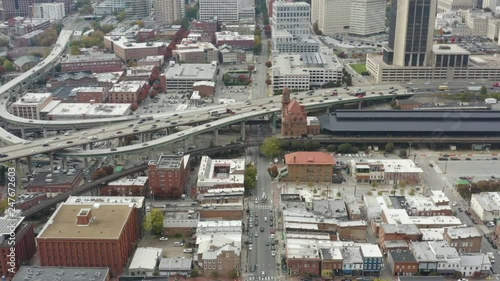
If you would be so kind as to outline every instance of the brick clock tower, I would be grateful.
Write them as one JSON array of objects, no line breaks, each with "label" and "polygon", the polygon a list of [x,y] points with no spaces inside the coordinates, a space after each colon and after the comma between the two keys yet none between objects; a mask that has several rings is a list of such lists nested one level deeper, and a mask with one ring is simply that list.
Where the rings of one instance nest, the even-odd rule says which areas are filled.
[{"label": "brick clock tower", "polygon": [[282,120],[283,120],[287,113],[287,109],[290,102],[290,91],[286,86],[283,90],[282,97]]}]

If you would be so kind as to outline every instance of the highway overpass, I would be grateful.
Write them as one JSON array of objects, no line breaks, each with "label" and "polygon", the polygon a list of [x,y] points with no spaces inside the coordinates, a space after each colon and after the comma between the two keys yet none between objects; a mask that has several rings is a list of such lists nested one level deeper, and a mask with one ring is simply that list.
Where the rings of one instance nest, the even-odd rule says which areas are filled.
[{"label": "highway overpass", "polygon": [[[226,106],[236,114],[213,121],[207,113],[201,114],[189,113],[185,116],[181,112],[177,114],[157,114],[152,116],[151,120],[146,120],[139,124],[133,120],[126,122],[114,123],[104,127],[94,128],[92,132],[84,132],[76,133],[70,136],[59,136],[53,139],[43,139],[24,144],[17,144],[0,149],[0,153],[3,157],[0,161],[4,161],[16,159],[42,153],[50,153],[56,151],[58,155],[87,157],[123,154],[152,148],[186,139],[192,136],[213,130],[217,140],[218,128],[244,122],[248,119],[268,115],[274,115],[281,111],[281,97],[275,96],[250,101],[251,104],[238,103]],[[310,96],[305,93],[293,93],[291,98],[296,98],[309,110],[327,108],[336,105],[388,99],[409,97],[414,94],[405,92],[401,87],[396,95],[388,94],[393,86],[389,85],[378,85],[375,94],[369,94],[362,99],[350,96],[345,90],[339,92],[339,96],[330,96],[331,89],[319,90]],[[118,138],[122,140],[128,135],[143,135],[143,142],[139,144],[119,147],[112,151],[108,149],[90,150],[63,150],[76,146],[85,146],[94,142]],[[200,124],[209,121],[209,123],[200,125],[154,140],[150,140],[150,133],[162,130],[169,130],[180,125],[191,124]],[[246,136],[242,125],[242,137]]]}]

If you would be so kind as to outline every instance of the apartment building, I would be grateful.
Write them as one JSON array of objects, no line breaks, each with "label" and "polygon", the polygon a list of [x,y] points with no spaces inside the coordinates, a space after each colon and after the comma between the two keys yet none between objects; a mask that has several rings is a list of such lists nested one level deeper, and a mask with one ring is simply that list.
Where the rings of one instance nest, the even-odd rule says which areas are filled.
[{"label": "apartment building", "polygon": [[150,190],[154,195],[159,197],[180,198],[185,192],[185,186],[188,178],[188,174],[190,170],[189,155],[163,155],[157,160],[153,160],[148,163],[148,177]]},{"label": "apartment building", "polygon": [[379,238],[378,242],[381,249],[384,253],[390,252],[390,248],[387,245],[389,241],[402,241],[406,242],[415,241],[422,241],[422,234],[416,225],[412,224],[398,224],[394,225],[390,224],[381,224],[379,228],[378,236]]},{"label": "apartment building", "polygon": [[327,153],[319,152],[293,152],[285,155],[285,160],[288,170],[288,181],[313,182],[332,182],[333,166],[335,163],[333,156]]},{"label": "apartment building", "polygon": [[477,8],[475,1],[471,0],[438,0],[438,4],[437,8],[438,12],[442,12],[455,11],[461,10],[465,11],[470,10],[474,8]]},{"label": "apartment building", "polygon": [[215,35],[216,46],[228,45],[234,48],[242,49],[246,50],[250,50],[253,48],[254,44],[254,35],[241,35],[237,32],[226,31],[222,31],[220,32],[216,32]]},{"label": "apartment building", "polygon": [[66,13],[65,8],[65,4],[63,3],[34,3],[32,9],[32,14],[34,18],[40,18],[52,20],[59,20],[65,17]]},{"label": "apartment building", "polygon": [[468,28],[469,27],[472,31],[472,36],[476,36],[485,37],[487,36],[488,22],[488,18],[490,15],[490,13],[485,13],[481,11],[475,10],[469,10],[465,12],[465,22]]},{"label": "apartment building", "polygon": [[211,42],[214,40],[217,29],[218,24],[217,20],[212,19],[203,21],[199,21],[195,19],[191,23],[191,33],[199,33],[200,35],[200,41],[205,42]]},{"label": "apartment building", "polygon": [[240,0],[200,0],[199,5],[198,20],[203,21],[207,21],[215,19],[220,22],[237,22],[239,19],[239,14]]},{"label": "apartment building", "polygon": [[482,192],[480,193],[472,194],[470,205],[471,208],[479,218],[480,220],[485,221],[493,221],[500,218],[500,192]]},{"label": "apartment building", "polygon": [[22,98],[16,101],[12,104],[10,108],[12,113],[16,116],[27,119],[40,119],[40,112],[52,99],[52,93],[26,93]]},{"label": "apartment building", "polygon": [[155,21],[165,22],[171,24],[184,18],[185,14],[185,2],[182,0],[155,0],[154,5],[155,8],[154,13],[154,17]]},{"label": "apartment building", "polygon": [[415,165],[412,160],[407,159],[387,160],[373,160],[367,159],[365,160],[350,160],[349,163],[351,167],[351,174],[354,180],[359,183],[368,183],[375,182],[391,184],[398,184],[402,182],[416,184],[420,183],[423,176],[423,170]]},{"label": "apartment building", "polygon": [[65,60],[61,63],[61,72],[76,72],[89,70],[95,73],[110,72],[114,72],[123,70],[123,65],[121,60],[114,54],[92,53],[88,55],[71,55],[67,56]]},{"label": "apartment building", "polygon": [[395,250],[397,251],[392,251],[388,253],[387,258],[392,275],[397,276],[408,276],[417,275],[418,271],[418,263],[412,251],[408,250]]},{"label": "apartment building", "polygon": [[72,101],[79,103],[103,103],[107,102],[108,98],[108,92],[106,87],[80,87],[72,90],[72,93],[70,94],[71,100]]}]

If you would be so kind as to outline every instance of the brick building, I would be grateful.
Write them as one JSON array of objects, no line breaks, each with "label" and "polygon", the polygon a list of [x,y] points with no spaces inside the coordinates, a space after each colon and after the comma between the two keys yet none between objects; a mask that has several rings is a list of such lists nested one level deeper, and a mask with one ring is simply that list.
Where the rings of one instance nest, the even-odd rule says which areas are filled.
[{"label": "brick building", "polygon": [[16,198],[15,205],[15,209],[20,210],[24,210],[28,209],[37,205],[42,201],[46,200],[48,198],[47,197],[46,193],[24,193],[26,194],[21,194]]},{"label": "brick building", "polygon": [[397,251],[392,251],[388,253],[388,259],[389,267],[391,271],[394,276],[412,276],[418,272],[419,264],[411,250],[395,250]]},{"label": "brick building", "polygon": [[[108,89],[105,87],[82,87],[74,89],[73,88],[74,94],[72,101],[73,100],[78,103],[91,103],[89,102],[98,103],[106,103],[108,99]],[[70,97],[72,97],[71,94]]]},{"label": "brick building", "polygon": [[108,49],[113,51],[115,55],[125,61],[136,60],[142,59],[151,56],[156,56],[164,54],[166,47],[165,42],[153,42],[139,43],[131,41],[125,36],[104,36],[104,46]]},{"label": "brick building", "polygon": [[447,242],[449,246],[453,247],[460,253],[475,253],[480,252],[482,239],[482,235],[479,233],[475,227],[454,227],[450,228],[444,228],[444,240]]},{"label": "brick building", "polygon": [[211,220],[224,218],[222,219],[227,220],[242,220],[243,216],[243,208],[241,204],[211,204],[212,206],[216,206],[216,208],[207,208],[200,210],[200,218],[202,219]]},{"label": "brick building", "polygon": [[11,107],[11,111],[13,115],[23,118],[28,119],[40,119],[40,112],[46,105],[52,101],[52,97],[51,93],[26,93],[22,98],[12,103]]},{"label": "brick building", "polygon": [[214,42],[215,40],[215,32],[216,34],[218,28],[218,24],[216,20],[204,21],[193,20],[191,23],[191,33],[198,33],[202,36],[200,36],[200,41],[205,42]]},{"label": "brick building", "polygon": [[112,276],[117,276],[121,273],[137,243],[136,226],[138,222],[133,204],[123,205],[90,204],[74,205],[61,204],[54,213],[36,239],[41,266],[50,266],[109,267]]},{"label": "brick building", "polygon": [[299,103],[296,99],[290,100],[290,90],[284,87],[282,97],[282,122],[281,131],[282,135],[287,136],[302,136],[320,134],[320,126],[318,120],[314,121],[315,118],[308,118],[304,106]]},{"label": "brick building", "polygon": [[385,253],[389,252],[389,247],[386,245],[388,241],[403,241],[407,242],[414,241],[421,241],[423,236],[417,226],[413,224],[395,224],[397,225],[389,224],[381,224],[379,228],[378,238],[378,243],[381,250]]},{"label": "brick building", "polygon": [[216,46],[221,46],[225,44],[239,49],[248,50],[252,49],[254,44],[254,35],[241,35],[237,32],[226,31],[222,31],[220,32],[216,32],[215,37],[216,42]]},{"label": "brick building", "polygon": [[290,276],[304,276],[308,275],[315,276],[321,276],[321,260],[316,241],[312,240],[300,239],[287,239],[286,248],[286,262]]},{"label": "brick building", "polygon": [[99,194],[102,196],[108,195],[109,196],[146,196],[149,194],[148,183],[148,177],[144,177],[130,178],[124,178],[113,181],[108,183],[107,186],[104,186],[99,189]]},{"label": "brick building", "polygon": [[160,55],[158,56],[149,56],[145,58],[141,59],[137,61],[137,66],[153,65],[154,66],[160,67],[163,65],[164,61],[164,56]]},{"label": "brick building", "polygon": [[61,72],[76,72],[89,70],[94,73],[109,72],[114,72],[123,70],[123,65],[121,60],[114,54],[92,53],[88,55],[69,55],[61,64]]},{"label": "brick building", "polygon": [[159,197],[180,198],[184,191],[190,169],[189,155],[178,156],[176,155],[163,155],[156,161],[150,161],[148,165],[148,177],[150,190],[154,195]]},{"label": "brick building", "polygon": [[[423,175],[423,170],[419,167],[410,159],[384,159],[378,160],[366,159],[356,160],[349,160],[351,174],[354,180],[359,183],[372,183],[372,182],[388,184],[398,184],[402,183],[409,184],[418,184],[421,182]],[[437,208],[436,210],[440,211],[445,212],[444,208]]]},{"label": "brick building", "polygon": [[64,86],[71,87],[81,87],[98,86],[99,84],[98,79],[93,75],[91,71],[85,71],[81,72],[56,73],[49,79],[46,85],[48,90],[53,90]]},{"label": "brick building", "polygon": [[53,196],[64,192],[69,191],[79,186],[84,183],[83,173],[83,169],[78,169],[73,172],[61,173],[43,172],[39,172],[33,179],[33,180],[26,185],[26,189],[30,192],[43,192]]},{"label": "brick building", "polygon": [[131,81],[136,80],[147,81],[153,83],[152,87],[159,90],[159,92],[166,93],[166,80],[165,76],[161,71],[159,66],[151,65],[141,65],[143,66],[127,67],[125,74],[121,79],[121,81]]},{"label": "brick building", "polygon": [[240,260],[241,248],[237,247],[232,244],[227,244],[223,246],[218,248],[214,247],[210,248],[201,255],[201,259],[203,264],[203,275],[207,277],[212,277],[215,275],[223,277],[229,277],[234,272],[238,273],[240,269]]},{"label": "brick building", "polygon": [[332,182],[333,170],[335,163],[333,156],[327,153],[319,152],[293,152],[285,155],[285,162],[287,166],[288,173],[287,178],[290,181],[311,182]]},{"label": "brick building", "polygon": [[203,97],[210,97],[214,95],[215,91],[215,82],[209,81],[201,81],[193,83],[193,87],[192,90],[194,91],[198,91],[200,96]]},{"label": "brick building", "polygon": [[110,103],[122,103],[139,104],[147,95],[147,91],[145,90],[146,82],[142,81],[121,81],[110,88],[108,92],[109,100]]},{"label": "brick building", "polygon": [[420,104],[417,100],[413,99],[403,99],[405,100],[396,99],[396,105],[402,110],[412,110],[419,107],[420,105]]},{"label": "brick building", "polygon": [[[35,236],[33,226],[30,222],[24,221],[24,217],[20,216],[22,211],[18,210],[11,214],[7,214],[3,217],[0,218],[0,233],[1,237],[0,244],[0,276],[8,276],[10,277],[14,275],[9,269],[13,269],[15,273],[22,264],[29,263],[36,251]],[[15,250],[11,253],[11,249],[15,244]],[[15,240],[8,239],[13,236]]]},{"label": "brick building", "polygon": [[218,61],[218,50],[212,43],[208,42],[194,42],[184,38],[180,44],[177,44],[175,50],[172,51],[173,55],[177,58],[177,61],[182,61],[186,63],[203,63],[215,61]]},{"label": "brick building", "polygon": [[[89,277],[93,281],[111,281],[110,277],[109,268],[104,268],[90,267],[86,268],[82,267],[49,267],[27,266],[22,266],[11,281],[26,281],[30,280],[43,281],[54,281],[62,279],[61,274],[63,272],[65,276],[71,276],[71,281],[89,281]],[[35,277],[37,279],[32,279]]]}]

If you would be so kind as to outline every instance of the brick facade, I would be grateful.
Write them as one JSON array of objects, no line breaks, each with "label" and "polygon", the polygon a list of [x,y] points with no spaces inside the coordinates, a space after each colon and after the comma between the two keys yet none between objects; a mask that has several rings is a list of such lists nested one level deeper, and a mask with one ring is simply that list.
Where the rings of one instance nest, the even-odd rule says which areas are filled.
[{"label": "brick facade", "polygon": [[10,252],[12,245],[9,244],[9,240],[3,241],[0,245],[0,276],[11,276],[15,275],[8,271],[11,267],[10,263],[13,259],[14,272],[16,272],[22,264],[28,264],[32,258],[36,251],[35,236],[33,226],[30,222],[22,222],[15,230],[15,257],[11,260],[12,253]]}]

